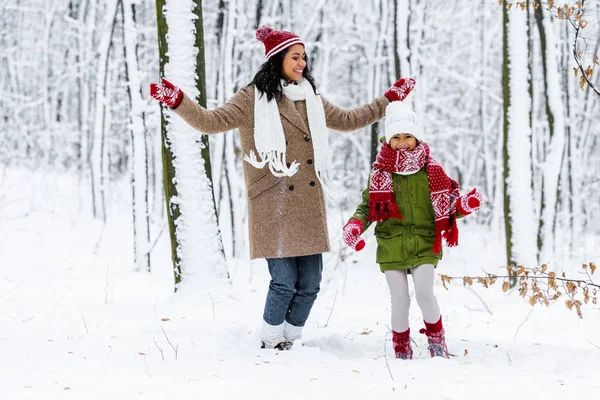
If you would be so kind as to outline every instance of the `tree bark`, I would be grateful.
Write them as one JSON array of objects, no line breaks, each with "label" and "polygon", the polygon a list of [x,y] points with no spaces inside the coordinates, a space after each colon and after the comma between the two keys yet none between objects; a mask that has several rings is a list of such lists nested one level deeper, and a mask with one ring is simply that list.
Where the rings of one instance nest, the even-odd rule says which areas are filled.
[{"label": "tree bark", "polygon": [[529,114],[530,97],[527,88],[527,27],[525,13],[513,12],[509,17],[506,3],[503,3],[503,57],[502,76],[503,98],[504,103],[503,112],[504,215],[505,222],[506,256],[508,265],[536,264],[535,236],[532,212],[533,206],[532,186],[531,133]]}]

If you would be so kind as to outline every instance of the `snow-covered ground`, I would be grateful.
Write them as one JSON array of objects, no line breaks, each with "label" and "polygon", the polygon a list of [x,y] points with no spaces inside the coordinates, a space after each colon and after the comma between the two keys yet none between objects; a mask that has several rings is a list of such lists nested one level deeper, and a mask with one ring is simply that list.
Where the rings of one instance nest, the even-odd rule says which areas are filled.
[{"label": "snow-covered ground", "polygon": [[[437,294],[444,317],[451,360],[429,358],[425,337],[417,333],[422,324],[419,309],[413,301],[411,318],[416,360],[406,361],[394,360],[389,333],[389,299],[385,280],[374,262],[375,243],[371,235],[365,250],[339,263],[327,254],[322,289],[306,327],[304,340],[286,352],[259,349],[259,329],[269,277],[264,260],[235,259],[227,261],[233,285],[205,292],[188,285],[172,296],[172,277],[168,238],[163,234],[153,252],[153,273],[133,271],[131,252],[131,222],[126,196],[111,198],[107,226],[89,217],[86,200],[78,194],[77,177],[9,171],[0,182],[0,379],[0,399],[279,399],[530,399],[598,398],[600,394],[600,314],[598,306],[583,307],[583,320],[560,303],[547,308],[532,307],[515,292],[504,294],[499,287],[466,289],[456,281],[446,290],[438,283]],[[488,231],[465,221],[462,225],[460,248],[447,250],[438,272],[455,275],[501,272],[503,241]],[[580,262],[600,260],[600,238],[591,238],[584,260],[574,260],[564,268],[575,272]]]}]

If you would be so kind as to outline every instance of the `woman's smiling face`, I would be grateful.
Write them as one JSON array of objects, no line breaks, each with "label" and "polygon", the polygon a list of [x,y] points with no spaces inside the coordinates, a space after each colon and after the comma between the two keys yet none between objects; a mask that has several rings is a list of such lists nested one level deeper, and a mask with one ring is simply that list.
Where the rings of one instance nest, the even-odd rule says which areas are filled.
[{"label": "woman's smiling face", "polygon": [[406,133],[399,133],[392,136],[389,144],[392,149],[396,150],[413,151],[417,144],[417,140],[412,134]]},{"label": "woman's smiling face", "polygon": [[282,65],[282,76],[286,79],[296,81],[302,79],[302,75],[303,71],[306,66],[304,47],[302,44],[296,44],[291,46],[285,55]]}]

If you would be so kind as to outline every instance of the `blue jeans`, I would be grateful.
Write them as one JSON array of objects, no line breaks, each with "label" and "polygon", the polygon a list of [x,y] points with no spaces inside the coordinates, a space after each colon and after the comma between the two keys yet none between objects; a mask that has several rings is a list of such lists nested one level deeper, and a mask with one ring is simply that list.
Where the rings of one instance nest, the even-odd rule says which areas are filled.
[{"label": "blue jeans", "polygon": [[266,259],[271,278],[267,295],[263,318],[269,325],[279,325],[285,321],[294,326],[303,327],[319,292],[323,266],[321,254],[283,258],[270,258]]}]

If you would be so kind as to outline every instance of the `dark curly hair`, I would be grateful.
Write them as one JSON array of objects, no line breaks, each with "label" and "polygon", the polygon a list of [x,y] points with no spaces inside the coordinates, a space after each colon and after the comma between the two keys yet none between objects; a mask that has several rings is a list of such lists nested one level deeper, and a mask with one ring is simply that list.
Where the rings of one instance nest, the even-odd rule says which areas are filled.
[{"label": "dark curly hair", "polygon": [[[261,65],[258,71],[249,85],[255,84],[255,86],[263,95],[266,94],[269,101],[275,98],[278,102],[283,96],[281,81],[283,77],[281,73],[284,59],[290,48],[289,46],[288,48],[274,55]],[[311,84],[315,94],[317,94],[315,81],[310,72],[308,56],[305,56],[306,65],[302,74],[305,79]]]}]

